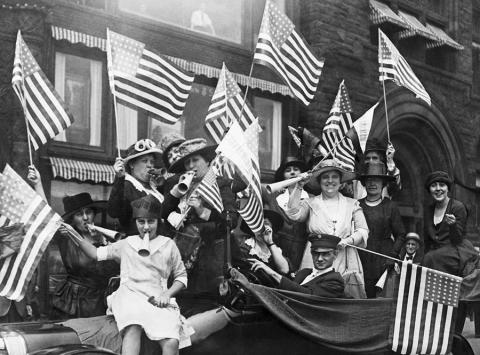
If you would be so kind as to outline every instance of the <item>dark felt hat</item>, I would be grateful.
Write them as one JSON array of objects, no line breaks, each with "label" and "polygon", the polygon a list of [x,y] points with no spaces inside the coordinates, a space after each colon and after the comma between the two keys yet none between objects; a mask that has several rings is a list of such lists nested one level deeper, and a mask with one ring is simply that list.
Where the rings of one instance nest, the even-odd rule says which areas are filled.
[{"label": "dark felt hat", "polygon": [[375,177],[384,179],[386,181],[390,181],[395,179],[395,177],[391,175],[388,175],[386,169],[386,165],[382,162],[373,161],[363,164],[360,176],[360,180],[363,186],[367,177]]},{"label": "dark felt hat", "polygon": [[415,240],[416,241],[420,244],[421,244],[421,239],[419,235],[417,233],[413,232],[408,232],[405,237],[405,241],[411,240]]},{"label": "dark felt hat", "polygon": [[429,191],[429,188],[432,183],[437,182],[441,182],[445,183],[448,187],[449,191],[453,182],[448,173],[444,171],[435,171],[431,173],[426,177],[425,185],[424,185],[427,191]]},{"label": "dark felt hat", "polygon": [[276,171],[275,174],[275,182],[278,182],[284,180],[283,174],[286,168],[291,166],[295,166],[297,167],[303,172],[307,170],[307,166],[305,162],[302,160],[292,156],[287,156]]},{"label": "dark felt hat", "polygon": [[[278,213],[272,210],[264,208],[264,218],[268,219],[272,224],[272,227],[273,233],[277,232],[278,230],[282,228],[284,222],[282,216]],[[248,234],[252,234],[252,232],[245,221],[243,219],[240,226],[240,228],[244,233]]]},{"label": "dark felt hat", "polygon": [[170,166],[169,172],[174,173],[181,173],[185,171],[184,164],[186,160],[194,155],[201,155],[209,163],[216,155],[215,151],[218,145],[214,145],[208,146],[207,141],[203,138],[195,138],[193,139],[187,140],[179,145],[177,149],[178,149],[182,157]]},{"label": "dark felt hat", "polygon": [[141,139],[127,148],[127,155],[124,159],[125,164],[126,163],[131,160],[147,154],[153,154],[157,160],[161,155],[161,150],[157,148],[155,143],[149,139]]},{"label": "dark felt hat", "polygon": [[339,243],[341,239],[338,237],[333,235],[327,234],[311,234],[308,239],[311,243],[311,250],[324,249],[336,249],[338,244]]},{"label": "dark felt hat", "polygon": [[90,194],[86,192],[71,196],[65,196],[63,199],[64,210],[65,212],[62,218],[67,221],[71,216],[83,208],[92,208],[96,214],[99,208],[106,208],[106,201],[93,201]]},{"label": "dark felt hat", "polygon": [[152,195],[149,194],[139,199],[135,200],[131,202],[132,210],[133,210],[132,217],[133,219],[140,218],[153,218],[160,219],[161,209],[161,204],[159,200]]},{"label": "dark felt hat", "polygon": [[371,151],[376,151],[382,153],[384,156],[386,153],[387,146],[377,138],[373,138],[368,140],[367,140],[364,154],[366,154]]}]

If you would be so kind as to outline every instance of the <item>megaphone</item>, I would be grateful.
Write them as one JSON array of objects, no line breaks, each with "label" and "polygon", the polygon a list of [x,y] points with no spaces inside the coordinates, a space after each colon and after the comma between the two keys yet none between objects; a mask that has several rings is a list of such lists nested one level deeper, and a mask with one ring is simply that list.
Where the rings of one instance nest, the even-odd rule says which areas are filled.
[{"label": "megaphone", "polygon": [[310,175],[310,173],[306,172],[305,172],[296,177],[271,184],[266,185],[266,188],[269,193],[272,193],[281,191],[295,184]]},{"label": "megaphone", "polygon": [[138,253],[139,255],[145,257],[150,255],[149,248],[149,232],[147,232],[145,233],[141,243],[141,247],[139,248]]},{"label": "megaphone", "polygon": [[101,233],[107,237],[112,240],[116,240],[119,238],[120,234],[119,232],[111,230],[101,227],[97,226],[93,224],[87,224],[87,228],[92,232],[92,231],[96,231]]},{"label": "megaphone", "polygon": [[178,198],[179,198],[186,194],[190,187],[195,173],[194,171],[189,171],[180,176],[179,182],[171,189],[170,193],[174,196]]}]

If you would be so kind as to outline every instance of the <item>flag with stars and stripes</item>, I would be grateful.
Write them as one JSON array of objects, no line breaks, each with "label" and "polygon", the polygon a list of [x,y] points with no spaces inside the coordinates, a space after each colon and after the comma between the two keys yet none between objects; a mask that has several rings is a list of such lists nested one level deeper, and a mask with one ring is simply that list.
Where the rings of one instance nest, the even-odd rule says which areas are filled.
[{"label": "flag with stars and stripes", "polygon": [[213,167],[210,167],[206,173],[197,187],[196,191],[200,197],[212,207],[216,209],[220,214],[224,208],[218,185],[216,180],[217,176]]},{"label": "flag with stars and stripes", "polygon": [[323,129],[321,141],[321,147],[333,157],[337,159],[340,165],[345,169],[353,172],[355,165],[355,150],[351,140],[346,134],[352,129],[353,125],[352,112],[352,108],[350,100],[344,81],[341,81],[334,103],[331,108],[330,115]]},{"label": "flag with stars and stripes", "polygon": [[13,223],[23,223],[25,233],[22,243],[18,252],[0,261],[0,295],[16,301],[23,299],[29,282],[41,258],[58,227],[61,219],[41,197],[7,164],[3,172],[0,176],[0,215]]},{"label": "flag with stars and stripes", "polygon": [[12,80],[12,85],[15,92],[22,103],[28,124],[28,130],[29,140],[36,151],[41,145],[46,143],[48,139],[53,138],[62,132],[73,123],[73,117],[69,112],[64,102],[39,66],[22,37],[18,30]]},{"label": "flag with stars and stripes", "polygon": [[378,31],[379,42],[378,44],[379,78],[380,81],[391,80],[400,86],[402,86],[413,92],[416,96],[431,105],[431,98],[420,81],[414,73],[410,66],[386,35],[379,28]]},{"label": "flag with stars and stripes", "polygon": [[[230,72],[223,62],[222,69],[219,78],[216,89],[212,97],[211,103],[209,107],[205,121],[205,125],[206,129],[216,143],[219,144],[228,129],[235,120],[244,131],[255,119],[252,108],[248,102],[243,103],[244,95]],[[240,118],[241,111],[242,114]]]},{"label": "flag with stars and stripes", "polygon": [[107,29],[107,57],[110,85],[112,93],[120,103],[145,110],[166,123],[175,124],[181,117],[194,81],[194,74],[182,69],[161,55],[147,49],[143,43],[111,31]]},{"label": "flag with stars and stripes", "polygon": [[295,32],[295,26],[286,15],[281,12],[271,0],[267,0],[265,6],[264,12],[254,56],[254,62],[268,67],[279,74],[282,79],[289,87],[296,98],[306,105],[312,101],[317,88],[322,69],[324,64],[324,60],[318,60],[314,55],[306,42],[299,33]]},{"label": "flag with stars and stripes", "polygon": [[400,354],[449,354],[452,340],[453,322],[458,304],[462,278],[407,262],[403,260],[401,268],[400,278],[393,329],[390,334],[390,339],[392,343],[392,350]]}]

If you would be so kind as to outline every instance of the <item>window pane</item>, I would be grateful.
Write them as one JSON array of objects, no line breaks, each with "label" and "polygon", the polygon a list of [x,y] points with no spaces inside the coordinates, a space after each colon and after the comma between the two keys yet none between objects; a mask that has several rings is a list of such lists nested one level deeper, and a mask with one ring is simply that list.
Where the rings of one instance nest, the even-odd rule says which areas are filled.
[{"label": "window pane", "polygon": [[102,62],[81,57],[57,52],[55,66],[55,87],[60,96],[63,98],[74,118],[73,124],[62,134],[56,137],[55,140],[79,144],[94,146],[100,146],[101,142],[101,120],[102,98]]},{"label": "window pane", "polygon": [[132,13],[158,21],[164,22],[192,30],[238,43],[242,43],[242,36],[243,0],[206,0],[202,1],[194,0],[143,0],[139,1],[125,0],[119,0],[119,5],[121,10]]},{"label": "window pane", "polygon": [[259,123],[262,129],[259,141],[259,158],[260,166],[265,169],[275,169],[280,165],[281,153],[281,120],[282,112],[281,107],[281,102],[258,97],[254,97],[254,103],[255,111],[259,117]]}]

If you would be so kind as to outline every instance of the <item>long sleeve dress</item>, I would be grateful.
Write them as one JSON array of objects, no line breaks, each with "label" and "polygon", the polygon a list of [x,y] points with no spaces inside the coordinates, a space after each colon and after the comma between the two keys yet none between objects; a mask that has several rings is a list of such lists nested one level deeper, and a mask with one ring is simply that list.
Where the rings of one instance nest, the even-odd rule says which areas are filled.
[{"label": "long sleeve dress", "polygon": [[107,298],[108,308],[107,314],[113,314],[115,318],[119,331],[132,324],[138,324],[143,328],[148,338],[152,340],[160,340],[166,338],[180,339],[180,332],[182,325],[182,321],[179,308],[174,298],[171,298],[169,307],[159,308],[147,301],[152,296],[157,297],[168,289],[169,278],[187,285],[187,275],[178,249],[172,239],[160,235],[150,241],[150,255],[145,257],[137,254],[143,242],[138,235],[134,235],[110,245],[97,249],[97,256],[99,260],[113,259],[120,263],[120,286],[114,293]]},{"label": "long sleeve dress", "polygon": [[[329,210],[326,206],[322,194],[300,201],[300,206],[290,208],[286,212],[290,219],[294,221],[307,221],[307,229],[310,234],[328,234],[335,235],[343,239],[351,237],[354,245],[365,248],[367,244],[368,234],[368,227],[363,213],[358,201],[339,194],[338,205],[335,210]],[[347,247],[339,251],[338,255],[333,264],[334,269],[347,279],[349,274],[355,274],[358,279],[358,284],[350,294],[355,293],[356,296],[365,295],[362,264],[356,248]],[[308,242],[304,252],[301,268],[313,268],[313,263],[310,251],[310,242]]]}]

